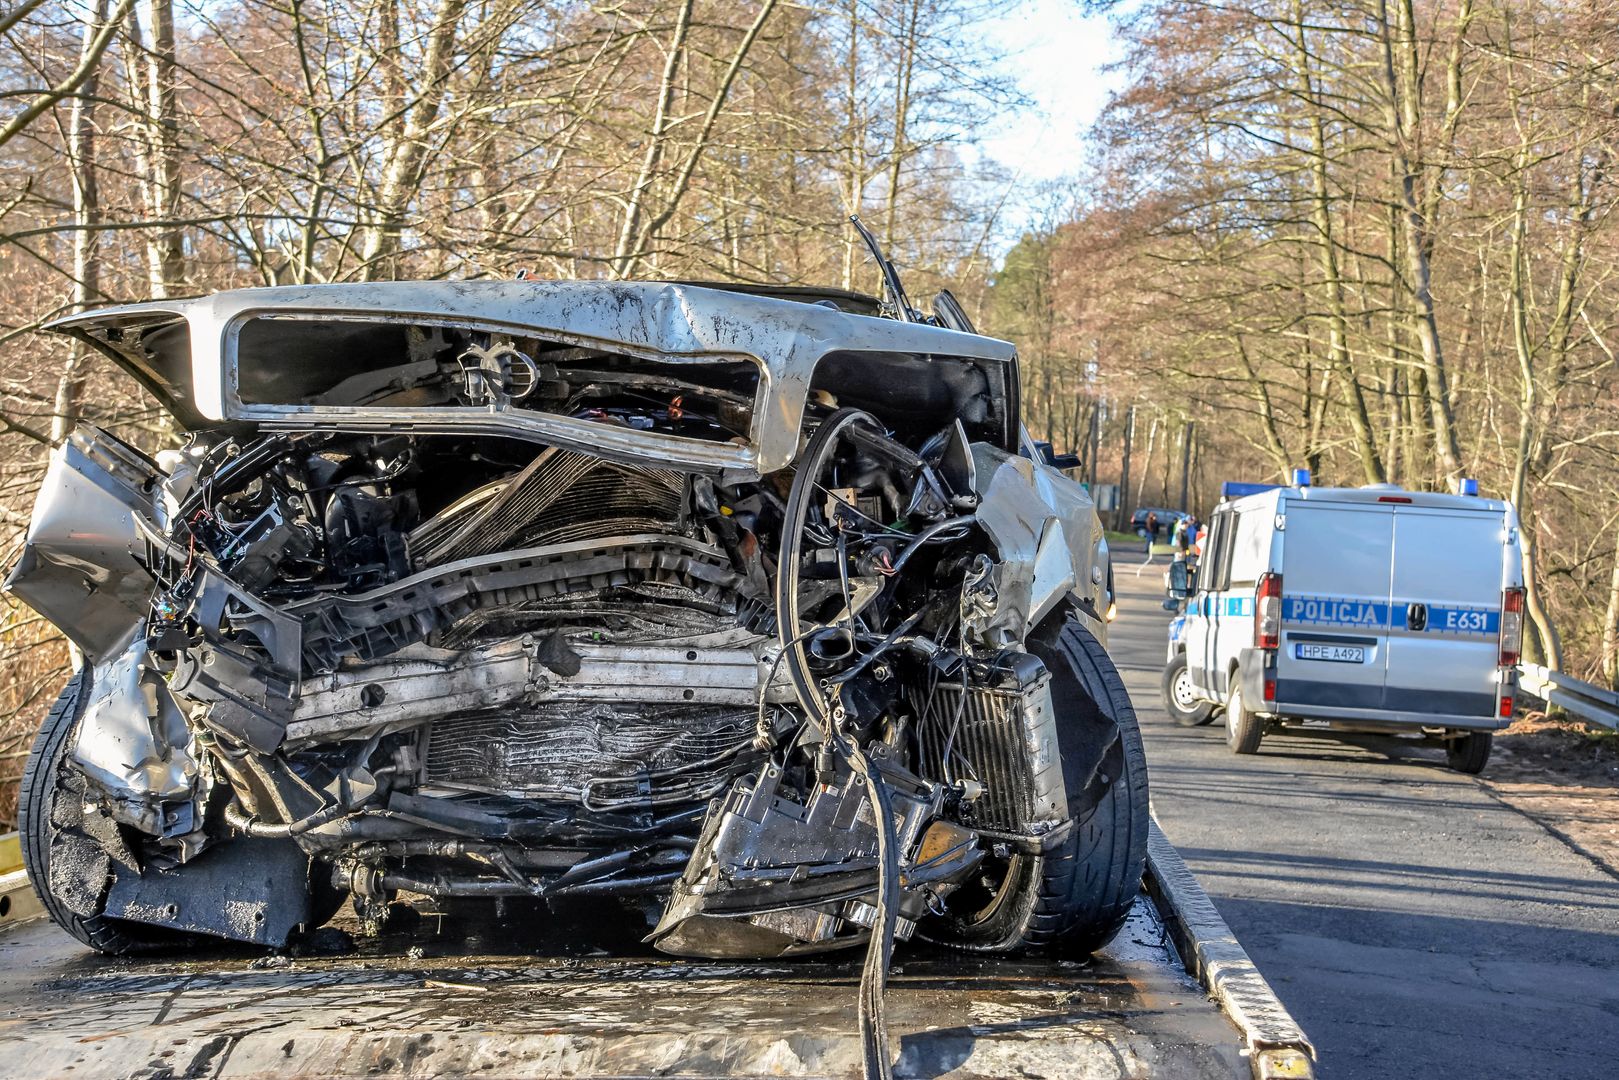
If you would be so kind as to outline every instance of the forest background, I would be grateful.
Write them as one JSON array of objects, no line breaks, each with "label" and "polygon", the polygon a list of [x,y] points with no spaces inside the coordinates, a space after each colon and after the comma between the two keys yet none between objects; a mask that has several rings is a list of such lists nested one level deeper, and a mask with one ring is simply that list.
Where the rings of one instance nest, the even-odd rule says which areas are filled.
[{"label": "forest background", "polygon": [[[1279,480],[1301,465],[1320,483],[1452,489],[1464,475],[1517,504],[1530,568],[1531,656],[1613,685],[1619,672],[1619,240],[1614,153],[1619,146],[1619,8],[1609,0],[1074,0],[1086,21],[1059,19],[1050,0],[190,0],[13,0],[0,13],[0,276],[9,299],[0,318],[0,554],[14,562],[51,446],[87,421],[157,450],[176,435],[130,380],[39,326],[83,307],[248,286],[410,278],[549,277],[767,281],[877,290],[877,276],[846,218],[857,211],[901,266],[913,297],[949,285],[982,329],[1020,344],[1030,431],[1080,455],[1082,475],[1126,486],[1121,505],[1180,505],[1205,515],[1224,480]],[[34,730],[70,670],[66,644],[29,609],[0,598],[0,829]],[[1103,33],[1110,67],[1088,70],[1096,42],[1076,42],[1071,63],[1103,107],[1089,124],[1090,101],[1048,101],[1042,123],[999,28],[1021,19],[1026,33]]]}]

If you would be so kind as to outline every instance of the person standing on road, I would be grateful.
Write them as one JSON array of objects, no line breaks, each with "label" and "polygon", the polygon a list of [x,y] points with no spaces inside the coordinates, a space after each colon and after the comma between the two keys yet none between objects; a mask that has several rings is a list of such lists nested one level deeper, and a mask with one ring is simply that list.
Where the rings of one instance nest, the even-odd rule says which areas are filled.
[{"label": "person standing on road", "polygon": [[1160,525],[1156,511],[1149,511],[1145,521],[1149,551],[1157,544]]}]

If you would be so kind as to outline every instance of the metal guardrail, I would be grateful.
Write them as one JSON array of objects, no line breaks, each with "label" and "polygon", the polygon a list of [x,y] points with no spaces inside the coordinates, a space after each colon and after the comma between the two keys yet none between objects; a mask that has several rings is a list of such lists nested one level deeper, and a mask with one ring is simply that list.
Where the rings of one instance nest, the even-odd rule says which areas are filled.
[{"label": "metal guardrail", "polygon": [[1610,728],[1619,729],[1619,693],[1584,681],[1537,664],[1520,664],[1518,687],[1520,691],[1549,705],[1558,707],[1587,721]]}]

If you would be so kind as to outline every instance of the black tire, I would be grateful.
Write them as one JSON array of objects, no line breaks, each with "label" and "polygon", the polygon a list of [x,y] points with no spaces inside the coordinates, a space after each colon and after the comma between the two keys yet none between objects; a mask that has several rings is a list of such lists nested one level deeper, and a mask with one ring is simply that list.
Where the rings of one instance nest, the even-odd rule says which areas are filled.
[{"label": "black tire", "polygon": [[1192,687],[1185,653],[1178,653],[1166,666],[1161,681],[1161,692],[1165,711],[1178,726],[1189,727],[1206,724],[1213,719],[1214,704],[1198,698],[1191,693]]},{"label": "black tire", "polygon": [[1029,638],[1028,647],[1050,670],[1055,733],[1062,757],[1062,770],[1048,769],[1034,776],[1037,794],[1055,794],[1059,776],[1065,792],[1081,790],[1116,740],[1123,775],[1114,777],[1091,814],[1053,849],[1039,855],[1019,854],[985,863],[984,885],[962,890],[950,900],[967,902],[928,926],[928,937],[972,951],[1003,952],[1061,944],[1064,948],[1090,953],[1110,941],[1122,925],[1141,886],[1149,821],[1147,769],[1137,719],[1121,678],[1101,644],[1077,622],[1059,618]]},{"label": "black tire", "polygon": [[1264,722],[1258,715],[1247,709],[1243,702],[1237,677],[1233,674],[1231,691],[1225,708],[1227,745],[1235,754],[1250,755],[1257,753],[1264,733]]},{"label": "black tire", "polygon": [[1447,766],[1456,771],[1473,775],[1481,773],[1487,764],[1490,756],[1493,742],[1493,732],[1468,732],[1446,741]]},{"label": "black tire", "polygon": [[[107,818],[84,813],[82,780],[64,766],[65,752],[89,697],[90,677],[88,667],[69,680],[36,736],[21,777],[19,793],[19,840],[27,874],[50,919],[84,944],[102,952],[117,955],[184,949],[199,940],[194,935],[108,917],[100,913],[110,881],[106,868],[113,851],[124,847],[116,825]],[[60,871],[53,880],[53,862]]]}]

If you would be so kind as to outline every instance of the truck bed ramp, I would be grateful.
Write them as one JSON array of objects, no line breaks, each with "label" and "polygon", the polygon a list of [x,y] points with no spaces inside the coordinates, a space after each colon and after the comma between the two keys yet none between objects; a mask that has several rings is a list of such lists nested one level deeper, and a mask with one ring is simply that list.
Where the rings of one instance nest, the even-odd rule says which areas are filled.
[{"label": "truck bed ramp", "polygon": [[[90,954],[42,918],[8,925],[0,937],[0,1075],[96,1077],[567,1077],[859,1077],[862,1049],[854,1016],[859,959],[761,963],[691,962],[652,956],[514,955],[496,926],[482,937],[436,936],[431,919],[410,934],[391,933],[338,956],[271,957],[251,950],[221,950],[203,957],[117,960]],[[1154,824],[1144,893],[1117,939],[1095,958],[979,958],[912,947],[897,956],[885,1001],[897,1077],[1218,1078],[1312,1077],[1313,1050]]]}]

